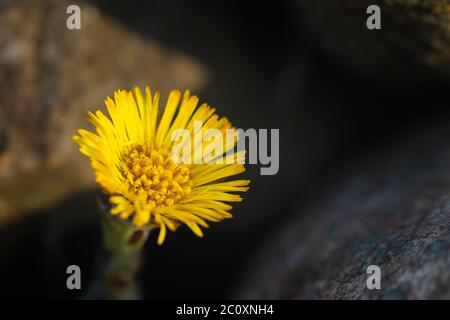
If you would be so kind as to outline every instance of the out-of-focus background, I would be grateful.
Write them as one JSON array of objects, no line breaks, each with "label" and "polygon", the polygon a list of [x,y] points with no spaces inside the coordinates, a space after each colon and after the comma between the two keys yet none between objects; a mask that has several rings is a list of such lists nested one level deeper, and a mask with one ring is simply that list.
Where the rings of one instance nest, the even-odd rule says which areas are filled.
[{"label": "out-of-focus background", "polygon": [[[82,298],[83,292],[66,290],[66,267],[72,263],[81,266],[84,289],[98,276],[98,254],[101,244],[96,197],[98,193],[87,159],[81,155],[71,138],[78,128],[87,127],[86,111],[103,108],[103,100],[117,89],[149,85],[165,97],[172,88],[189,89],[229,118],[237,128],[280,128],[280,170],[276,176],[261,176],[257,165],[247,166],[252,188],[234,209],[235,218],[212,226],[201,240],[185,229],[169,234],[163,247],[156,246],[154,236],[146,244],[145,264],[140,276],[144,297],[162,299],[189,298],[382,298],[407,299],[450,298],[450,187],[449,90],[450,68],[450,0],[380,0],[374,1],[330,0],[322,1],[290,0],[261,2],[185,0],[128,1],[0,0],[0,276],[1,296],[17,298]],[[386,273],[383,289],[375,294],[364,289],[366,265],[379,264]],[[366,29],[366,8],[373,3],[381,6],[382,30]],[[66,7],[77,3],[81,9],[81,30],[66,29]]]}]

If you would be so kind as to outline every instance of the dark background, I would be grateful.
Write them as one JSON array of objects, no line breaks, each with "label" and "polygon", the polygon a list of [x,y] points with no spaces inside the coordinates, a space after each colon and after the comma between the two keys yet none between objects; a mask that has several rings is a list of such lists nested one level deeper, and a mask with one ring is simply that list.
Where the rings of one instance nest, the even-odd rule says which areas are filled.
[{"label": "dark background", "polygon": [[[436,69],[414,61],[409,69],[403,65],[402,55],[386,51],[390,65],[384,68],[385,59],[379,61],[365,53],[374,52],[369,43],[378,43],[395,28],[409,28],[392,24],[388,14],[382,30],[370,31],[365,28],[365,12],[334,12],[336,21],[324,20],[310,5],[299,6],[293,1],[262,2],[246,1],[127,1],[96,1],[87,3],[144,39],[154,39],[166,47],[192,56],[208,69],[208,82],[198,93],[202,101],[208,101],[239,128],[280,128],[280,170],[276,176],[260,176],[258,166],[249,166],[246,174],[252,179],[251,189],[244,197],[244,202],[234,207],[234,219],[213,225],[201,240],[184,228],[169,234],[163,246],[157,247],[154,233],[145,246],[145,264],[141,273],[144,298],[168,299],[185,298],[220,298],[232,295],[242,270],[252,258],[294,214],[293,208],[305,207],[337,182],[349,168],[358,164],[359,160],[370,155],[371,150],[387,143],[399,134],[432,125],[434,118],[447,118],[448,81]],[[67,264],[78,264],[82,270],[84,290],[97,275],[101,264],[97,253],[101,250],[100,230],[96,213],[96,190],[91,187],[67,195],[53,205],[37,209],[22,217],[0,227],[0,295],[5,297],[80,298],[87,292],[69,292],[65,286]],[[360,30],[345,34],[347,41],[358,41],[358,32],[377,39],[355,45],[360,51],[341,52],[346,43],[337,41],[336,50],[325,38],[338,39],[339,26],[351,19],[358,21]],[[359,67],[358,60],[378,66],[379,73]],[[419,62],[422,51],[410,47],[406,56],[416,55]],[[324,4],[322,11],[333,10],[333,5]],[[420,30],[426,37],[431,30]],[[98,96],[99,106],[105,96]],[[117,50],[121,50],[121,43],[117,43]]]}]

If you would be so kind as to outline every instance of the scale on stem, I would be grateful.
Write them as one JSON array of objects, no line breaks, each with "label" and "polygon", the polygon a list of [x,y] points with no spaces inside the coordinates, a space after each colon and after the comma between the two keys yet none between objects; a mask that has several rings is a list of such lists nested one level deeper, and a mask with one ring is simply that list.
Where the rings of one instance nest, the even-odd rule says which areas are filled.
[{"label": "scale on stem", "polygon": [[153,225],[138,228],[129,221],[125,220],[121,220],[109,213],[110,207],[107,202],[103,201],[101,196],[98,200],[100,209],[101,221],[103,236],[103,242],[109,256],[106,267],[103,274],[103,284],[104,290],[108,297],[114,299],[140,299],[140,293],[135,281],[136,275],[140,268],[142,260],[142,254],[141,250],[151,231],[157,227]]}]

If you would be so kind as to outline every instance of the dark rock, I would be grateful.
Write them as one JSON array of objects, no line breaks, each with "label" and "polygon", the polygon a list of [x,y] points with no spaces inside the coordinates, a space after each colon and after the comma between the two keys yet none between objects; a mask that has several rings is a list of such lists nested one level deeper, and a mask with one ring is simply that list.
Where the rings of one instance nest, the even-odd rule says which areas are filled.
[{"label": "dark rock", "polygon": [[[397,88],[408,88],[412,86],[430,87],[448,84],[450,74],[450,1],[446,0],[366,0],[360,1],[346,0],[313,1],[303,0],[301,1],[291,1],[293,17],[302,32],[305,26],[313,41],[321,47],[326,55],[359,73],[386,86],[391,86]],[[366,12],[368,5],[378,5],[381,10],[381,16],[382,26],[381,30],[367,30],[366,25],[366,20],[369,16]]]},{"label": "dark rock", "polygon": [[[403,134],[393,145],[378,148],[362,166],[357,159],[350,166],[352,174],[347,177],[343,175],[317,203],[306,210],[299,209],[297,218],[288,223],[252,263],[242,279],[244,284],[236,290],[238,298],[301,299],[450,299],[450,173],[450,142],[448,129],[432,133],[420,134]],[[370,290],[366,289],[367,267],[374,264],[381,268],[381,290]]]}]

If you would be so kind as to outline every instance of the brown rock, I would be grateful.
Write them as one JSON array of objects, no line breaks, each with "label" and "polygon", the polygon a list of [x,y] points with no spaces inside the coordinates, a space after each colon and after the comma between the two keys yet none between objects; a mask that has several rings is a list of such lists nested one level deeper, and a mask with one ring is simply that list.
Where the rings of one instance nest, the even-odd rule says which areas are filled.
[{"label": "brown rock", "polygon": [[88,162],[78,151],[71,138],[78,128],[87,127],[86,110],[102,109],[104,98],[118,88],[130,88],[135,85],[143,86],[147,84],[165,94],[173,88],[197,90],[206,83],[206,70],[199,62],[174,50],[166,48],[156,41],[141,37],[100,12],[89,3],[80,3],[82,30],[67,30],[66,25],[68,1],[24,1],[2,1],[0,8],[0,205],[0,223],[18,216],[23,212],[43,208],[51,205],[69,194],[82,189],[94,187],[93,175],[88,167]]}]

